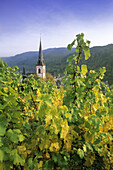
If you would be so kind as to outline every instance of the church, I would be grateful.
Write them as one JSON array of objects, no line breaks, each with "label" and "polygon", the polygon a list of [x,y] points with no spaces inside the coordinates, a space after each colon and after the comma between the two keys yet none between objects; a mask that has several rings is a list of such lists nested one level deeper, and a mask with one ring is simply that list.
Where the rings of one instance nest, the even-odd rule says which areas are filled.
[{"label": "church", "polygon": [[38,60],[36,66],[36,74],[43,79],[46,78],[46,66],[44,62],[43,54],[42,49],[41,39],[40,38],[39,52]]},{"label": "church", "polygon": [[[50,77],[52,77],[52,82],[54,80],[59,88],[61,84],[62,85],[63,85],[62,81],[62,77],[58,76],[59,77],[54,77],[50,75],[48,72],[48,74],[47,74],[46,73],[46,65],[44,61],[42,47],[41,38],[40,40],[39,49],[38,60],[37,58],[36,68],[36,72],[34,73],[26,73],[25,68],[24,66],[23,69],[22,76],[22,80],[20,81],[23,81],[26,77],[27,79],[28,75],[32,74],[36,74],[37,75],[41,78],[44,79],[50,79]],[[49,76],[49,78],[48,77],[47,75],[48,75],[49,74]]]}]

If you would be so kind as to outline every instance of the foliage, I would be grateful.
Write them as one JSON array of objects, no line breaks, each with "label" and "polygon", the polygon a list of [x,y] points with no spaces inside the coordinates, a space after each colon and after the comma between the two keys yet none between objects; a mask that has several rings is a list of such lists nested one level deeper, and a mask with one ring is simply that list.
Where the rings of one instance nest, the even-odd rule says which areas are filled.
[{"label": "foliage", "polygon": [[46,77],[45,81],[48,82],[49,81],[54,83],[55,82],[54,78],[50,73],[46,73]]},{"label": "foliage", "polygon": [[103,77],[105,72],[105,68],[101,68],[98,73],[93,70],[88,71],[87,67],[84,63],[80,68],[79,63],[83,52],[86,60],[90,57],[90,51],[89,49],[90,41],[84,41],[84,33],[77,35],[75,40],[70,44],[68,46],[69,51],[76,43],[76,53],[67,59],[69,63],[65,71],[65,76],[64,78],[65,86],[58,89],[55,83],[44,81],[31,75],[22,82],[21,77],[18,73],[18,67],[10,68],[1,59],[0,64],[0,137],[0,170],[15,169],[33,170],[42,169],[60,169],[64,170],[71,169],[111,169],[113,165],[113,145],[112,141],[113,129],[113,116],[112,112],[113,108],[113,94],[109,87],[102,82]]},{"label": "foliage", "polygon": [[73,141],[72,146],[72,150],[75,150],[74,154],[77,154],[83,160],[82,162],[84,166],[88,167],[90,166],[98,169],[99,168],[94,166],[99,166],[98,159],[102,158],[101,164],[105,165],[100,169],[106,168],[104,169],[110,169],[113,164],[113,159],[112,154],[113,156],[112,143],[112,137],[113,125],[112,127],[113,116],[112,111],[113,107],[112,98],[113,100],[113,95],[109,87],[102,82],[103,77],[106,70],[104,67],[100,69],[98,73],[91,69],[88,73],[87,65],[82,64],[80,69],[79,64],[83,51],[86,61],[90,57],[90,53],[89,46],[90,42],[88,41],[84,42],[84,34],[77,35],[77,39],[73,41],[72,44],[68,45],[68,49],[70,50],[77,40],[76,54],[68,58],[69,65],[67,67],[65,72],[66,76],[65,75],[64,82],[67,78],[65,90],[66,88],[64,99],[64,103],[68,108],[71,115],[70,126],[74,126],[74,129],[77,134],[76,140]]}]

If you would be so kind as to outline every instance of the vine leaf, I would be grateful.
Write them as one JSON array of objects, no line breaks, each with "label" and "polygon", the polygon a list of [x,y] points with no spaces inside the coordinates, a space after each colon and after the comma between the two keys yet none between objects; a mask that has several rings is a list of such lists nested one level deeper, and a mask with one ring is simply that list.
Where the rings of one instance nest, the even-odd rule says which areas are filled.
[{"label": "vine leaf", "polygon": [[85,60],[89,59],[90,55],[90,49],[89,48],[85,51],[84,52],[85,56]]},{"label": "vine leaf", "polygon": [[0,136],[4,136],[6,131],[6,128],[0,125]]},{"label": "vine leaf", "polygon": [[88,73],[87,67],[88,66],[83,64],[81,67],[81,72],[82,70],[83,75],[86,75],[87,71]]},{"label": "vine leaf", "polygon": [[1,149],[0,151],[0,161],[3,162],[4,158],[4,153]]},{"label": "vine leaf", "polygon": [[83,150],[79,148],[77,152],[77,154],[80,156],[81,160],[84,156],[84,151]]}]

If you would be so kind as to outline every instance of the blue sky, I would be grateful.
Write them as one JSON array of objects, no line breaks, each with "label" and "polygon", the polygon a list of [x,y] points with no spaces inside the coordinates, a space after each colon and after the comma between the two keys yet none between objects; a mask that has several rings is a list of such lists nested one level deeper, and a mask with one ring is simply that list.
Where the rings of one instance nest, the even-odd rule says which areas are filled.
[{"label": "blue sky", "polygon": [[67,47],[68,43],[72,42],[76,35],[77,34],[83,32],[85,35],[85,39],[91,40],[91,46],[105,45],[113,43],[113,0],[0,0],[0,57],[15,55],[23,52],[30,51],[38,51],[39,47],[40,35],[41,34],[43,49],[51,48],[56,47]]}]

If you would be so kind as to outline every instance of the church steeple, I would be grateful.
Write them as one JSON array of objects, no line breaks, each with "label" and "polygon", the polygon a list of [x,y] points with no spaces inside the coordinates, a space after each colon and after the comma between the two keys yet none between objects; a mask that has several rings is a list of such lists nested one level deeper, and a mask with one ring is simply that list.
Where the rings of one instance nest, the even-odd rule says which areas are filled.
[{"label": "church steeple", "polygon": [[40,39],[39,52],[38,60],[36,66],[36,73],[39,77],[44,78],[46,78],[46,65],[44,63],[43,54],[42,50],[41,37]]},{"label": "church steeple", "polygon": [[37,64],[40,65],[44,65],[44,62],[42,49],[41,39],[40,37],[40,42],[39,51],[39,55]]}]

